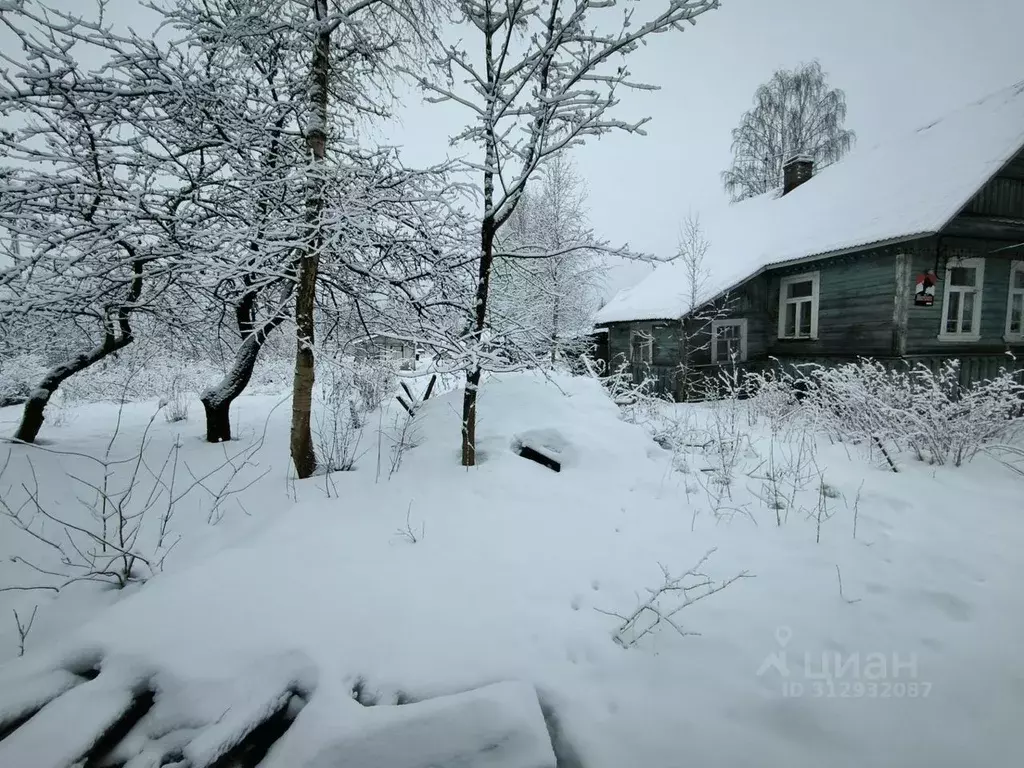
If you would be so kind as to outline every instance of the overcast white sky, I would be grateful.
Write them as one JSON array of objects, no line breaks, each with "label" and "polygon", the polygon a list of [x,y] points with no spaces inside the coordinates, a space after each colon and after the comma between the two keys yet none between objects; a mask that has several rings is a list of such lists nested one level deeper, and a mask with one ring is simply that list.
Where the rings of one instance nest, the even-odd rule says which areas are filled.
[{"label": "overcast white sky", "polygon": [[[646,138],[622,134],[604,137],[573,154],[589,186],[591,219],[597,233],[615,243],[627,241],[637,250],[665,255],[674,251],[678,225],[688,210],[721,204],[724,198],[718,175],[730,162],[730,132],[749,105],[756,87],[778,69],[818,57],[832,85],[846,90],[848,105],[847,125],[858,132],[858,143],[871,145],[909,130],[981,96],[1024,79],[1024,3],[1017,0],[769,0],[722,0],[721,8],[700,17],[698,24],[682,33],[661,35],[630,59],[630,68],[639,79],[662,86],[659,92],[626,94],[618,113],[627,120],[650,115]],[[429,161],[444,157],[446,138],[464,116],[457,107],[411,103],[405,108],[402,127],[392,133],[395,141],[406,146],[408,162]],[[616,271],[610,289],[638,280],[643,272],[636,268]],[[665,0],[639,0],[640,4],[659,8]]]},{"label": "overcast white sky", "polygon": [[[628,241],[634,249],[664,256],[674,251],[678,224],[688,211],[720,205],[724,199],[718,175],[729,163],[730,134],[759,84],[780,68],[818,57],[833,85],[846,91],[849,107],[847,125],[857,131],[860,145],[870,145],[912,129],[982,95],[1024,79],[1021,33],[1024,28],[1024,2],[1017,0],[722,0],[722,8],[701,16],[697,25],[681,33],[659,35],[629,60],[635,78],[662,86],[660,91],[624,94],[618,117],[631,120],[650,115],[646,138],[616,133],[576,151],[573,156],[588,183],[591,220],[598,234],[616,244]],[[451,105],[426,105],[413,95],[402,110],[399,123],[380,127],[380,133],[403,147],[407,165],[435,162],[451,152],[447,137],[461,128],[464,111]],[[143,30],[153,17],[133,0],[109,0],[110,15]],[[609,290],[637,280],[643,274],[636,266],[616,271]],[[48,0],[59,7],[85,10],[87,0]],[[666,0],[636,0],[641,6],[662,7]]]}]

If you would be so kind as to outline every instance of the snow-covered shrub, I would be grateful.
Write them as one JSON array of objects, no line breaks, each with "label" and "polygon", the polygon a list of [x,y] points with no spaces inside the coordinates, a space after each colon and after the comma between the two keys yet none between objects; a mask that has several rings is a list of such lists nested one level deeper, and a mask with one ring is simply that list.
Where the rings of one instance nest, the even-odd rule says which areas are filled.
[{"label": "snow-covered shrub", "polygon": [[43,358],[39,355],[22,353],[9,356],[0,356],[0,407],[17,404],[23,401],[38,384],[48,368]]},{"label": "snow-covered shrub", "polygon": [[86,402],[155,400],[168,397],[168,383],[173,382],[183,392],[200,392],[222,375],[219,367],[209,360],[196,357],[187,357],[154,343],[131,345],[95,364],[64,382],[61,386],[73,399]]},{"label": "snow-covered shrub", "polygon": [[287,354],[275,348],[270,348],[269,343],[259,356],[246,392],[250,394],[280,394],[290,390],[294,373],[294,354]]},{"label": "snow-covered shrub", "polygon": [[419,445],[421,438],[417,416],[417,411],[409,412],[403,410],[395,415],[391,438],[392,444],[390,450],[391,457],[390,478],[400,468],[405,452]]},{"label": "snow-covered shrub", "polygon": [[362,432],[362,421],[354,402],[355,392],[351,372],[337,366],[325,366],[318,374],[315,395],[314,422],[314,442],[319,464],[325,472],[348,471],[354,468]]},{"label": "snow-covered shrub", "polygon": [[166,398],[163,410],[166,421],[172,423],[188,420],[189,399],[189,392],[184,388],[183,377],[179,374],[172,377],[170,388]]},{"label": "snow-covered shrub", "polygon": [[49,397],[45,413],[45,424],[52,427],[61,427],[73,421],[74,417],[73,404],[71,399],[68,394],[59,389]]},{"label": "snow-covered shrub", "polygon": [[953,425],[940,431],[940,440],[933,440],[928,444],[934,461],[940,464],[950,460],[956,467],[974,458],[983,446],[1006,439],[1024,423],[1024,386],[1021,372],[1012,372],[1005,369],[993,379],[980,382],[946,402],[939,413],[925,411],[924,422],[926,426]]},{"label": "snow-covered shrub", "polygon": [[619,406],[624,420],[642,427],[656,438],[663,430],[664,413],[668,399],[655,394],[654,389],[657,380],[648,374],[639,382],[634,381],[632,367],[628,361],[624,361],[614,368],[606,370],[605,364],[587,355],[582,355],[579,359],[588,376],[598,379],[614,403]]},{"label": "snow-covered shrub", "polygon": [[352,372],[352,380],[361,401],[362,409],[367,412],[377,409],[390,397],[394,394],[397,386],[397,377],[394,365],[391,361],[372,359],[354,362]]},{"label": "snow-covered shrub", "polygon": [[778,434],[791,419],[799,403],[790,381],[782,379],[773,372],[764,373],[760,372],[748,372],[745,377],[746,389],[750,394],[749,409],[753,417],[766,422],[773,436]]},{"label": "snow-covered shrub", "polygon": [[743,401],[747,393],[744,376],[734,367],[723,368],[718,376],[709,381],[705,391],[708,418],[700,440],[704,445],[704,452],[712,465],[711,481],[721,489],[714,496],[729,495],[728,489],[735,477],[741,458],[749,452],[751,446],[747,415],[747,406]]},{"label": "snow-covered shrub", "polygon": [[1021,373],[1004,369],[995,377],[965,389],[959,385],[959,360],[946,361],[937,372],[921,364],[907,369],[892,369],[877,361],[862,359],[857,362],[835,367],[809,366],[802,368],[806,389],[805,405],[811,407],[834,434],[845,440],[862,443],[880,451],[892,469],[897,469],[889,449],[912,450],[922,460],[939,465],[951,463],[957,466],[972,459],[982,447],[991,442],[1005,440],[1021,423],[1021,407],[1024,397]]},{"label": "snow-covered shrub", "polygon": [[[201,353],[171,348],[157,342],[133,344],[66,380],[60,387],[72,400],[81,402],[166,400],[169,406],[173,405],[177,393],[199,393],[223,378],[229,361],[215,360]],[[246,392],[250,394],[278,394],[289,389],[292,382],[294,359],[275,350],[265,350],[258,359]],[[33,387],[48,367],[40,364],[33,366],[16,361],[0,363],[0,401],[5,393],[5,369],[33,371],[33,375],[25,378]],[[169,419],[175,409],[169,407],[165,415]]]},{"label": "snow-covered shrub", "polygon": [[777,525],[781,525],[788,520],[789,511],[796,508],[798,495],[811,487],[816,479],[820,482],[820,477],[816,470],[816,452],[817,448],[814,431],[808,428],[792,429],[783,436],[778,432],[772,432],[766,446],[762,447],[759,463],[752,469],[747,471],[748,478],[761,482],[760,488],[753,492],[768,509],[774,512]]},{"label": "snow-covered shrub", "polygon": [[639,382],[634,381],[632,365],[626,360],[613,367],[609,367],[605,362],[586,354],[579,357],[580,364],[588,376],[599,380],[613,401],[621,407],[626,408],[651,399],[656,380],[649,375]]}]

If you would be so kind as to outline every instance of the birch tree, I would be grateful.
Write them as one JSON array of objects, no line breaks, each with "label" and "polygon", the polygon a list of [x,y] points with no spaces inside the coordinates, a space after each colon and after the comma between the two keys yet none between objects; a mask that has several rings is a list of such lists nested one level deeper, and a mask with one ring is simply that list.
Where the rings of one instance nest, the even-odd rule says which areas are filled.
[{"label": "birch tree", "polygon": [[798,65],[794,70],[779,70],[755,91],[753,108],[744,113],[739,124],[732,132],[733,163],[722,175],[724,188],[734,202],[777,189],[783,182],[783,164],[797,154],[810,156],[818,169],[839,160],[853,147],[856,134],[844,126],[847,110],[845,93],[841,90],[829,87],[819,61]]},{"label": "birch tree", "polygon": [[693,361],[696,354],[709,347],[711,323],[719,313],[718,307],[701,307],[702,303],[708,298],[707,289],[710,279],[710,270],[706,258],[710,245],[706,237],[698,214],[691,212],[681,225],[678,240],[677,263],[686,283],[686,310],[680,324],[682,346],[680,367],[681,383],[680,391],[684,400],[689,397],[693,375]]},{"label": "birch tree", "polygon": [[[476,465],[477,395],[483,372],[489,295],[497,232],[514,212],[530,179],[552,158],[589,138],[617,130],[643,134],[644,118],[631,123],[613,116],[621,89],[649,89],[653,86],[632,80],[626,65],[629,56],[650,35],[679,30],[719,4],[717,0],[672,0],[644,5],[614,0],[459,0],[457,19],[475,48],[472,53],[460,44],[448,45],[439,63],[446,68],[448,79],[437,80],[419,73],[418,81],[432,101],[458,105],[468,112],[471,122],[452,142],[477,145],[480,159],[470,165],[481,179],[482,203],[479,225],[479,256],[472,321],[462,340],[469,352],[462,412],[462,465]],[[650,13],[651,4],[661,6]]]},{"label": "birch tree", "polygon": [[524,193],[515,211],[499,232],[498,252],[494,269],[495,286],[489,325],[504,329],[503,338],[513,339],[517,333],[524,339],[515,347],[524,359],[536,364],[544,359],[553,364],[582,347],[582,341],[590,329],[602,286],[604,266],[598,255],[606,245],[597,239],[588,225],[585,206],[586,188],[570,158],[558,155],[547,164],[536,183]]},{"label": "birch tree", "polygon": [[331,100],[374,105],[373,88],[353,87],[352,66],[364,67],[363,74],[376,76],[381,93],[392,66],[408,54],[416,37],[430,28],[432,21],[419,0],[290,0],[308,14],[303,29],[310,52],[303,132],[307,153],[305,169],[305,222],[297,267],[295,294],[295,319],[297,342],[293,394],[290,452],[298,477],[310,477],[317,467],[311,425],[312,394],[315,381],[315,308],[321,261],[329,240],[328,229],[327,186],[333,176],[328,149],[343,150],[343,136],[331,136]]},{"label": "birch tree", "polygon": [[678,235],[677,262],[681,266],[686,285],[687,312],[695,310],[706,296],[711,274],[706,258],[710,245],[701,223],[699,214],[690,212],[682,224]]}]

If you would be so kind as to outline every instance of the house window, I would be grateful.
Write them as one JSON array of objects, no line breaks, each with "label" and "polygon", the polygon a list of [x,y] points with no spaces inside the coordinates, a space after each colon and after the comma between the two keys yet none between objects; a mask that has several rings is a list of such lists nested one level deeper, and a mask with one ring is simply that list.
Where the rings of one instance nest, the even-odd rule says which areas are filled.
[{"label": "house window", "polygon": [[1012,261],[1010,269],[1009,292],[1006,325],[1006,336],[1018,339],[1024,338],[1024,261]]},{"label": "house window", "polygon": [[819,272],[798,275],[782,278],[780,286],[780,295],[778,337],[784,339],[817,339],[819,292]]},{"label": "house window", "polygon": [[650,364],[652,359],[652,344],[653,338],[651,334],[641,330],[635,329],[631,331],[630,342],[630,359],[633,364]]},{"label": "house window", "polygon": [[984,272],[984,259],[978,258],[950,260],[946,267],[942,320],[939,338],[951,340],[976,340],[980,338],[981,300]]},{"label": "house window", "polygon": [[713,320],[712,325],[712,342],[711,346],[712,362],[721,363],[733,361],[745,361],[747,356],[747,319],[730,319],[728,320]]}]

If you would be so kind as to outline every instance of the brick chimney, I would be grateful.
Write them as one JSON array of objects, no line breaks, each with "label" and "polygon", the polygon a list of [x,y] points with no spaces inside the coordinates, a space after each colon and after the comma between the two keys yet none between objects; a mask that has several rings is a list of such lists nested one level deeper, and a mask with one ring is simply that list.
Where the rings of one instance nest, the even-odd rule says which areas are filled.
[{"label": "brick chimney", "polygon": [[813,173],[813,158],[805,154],[797,154],[788,159],[783,165],[783,195],[787,194],[797,187],[811,178]]}]

